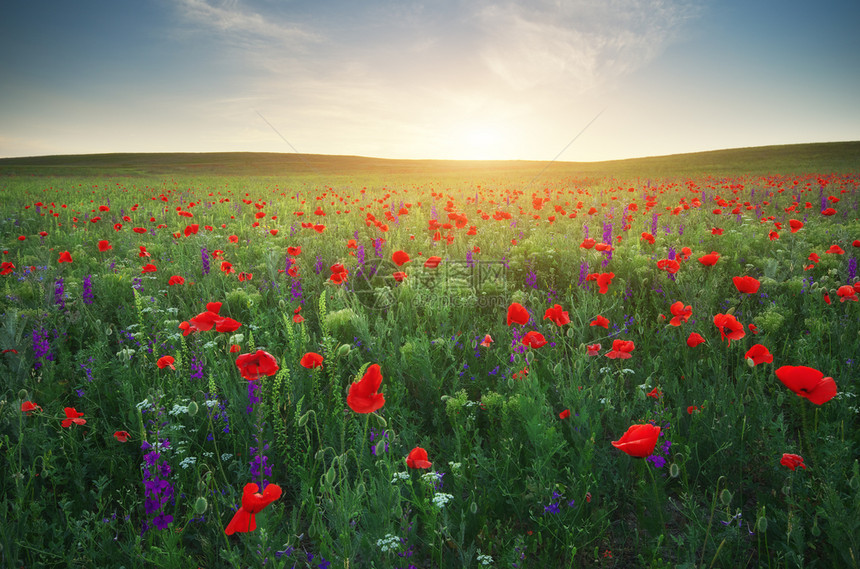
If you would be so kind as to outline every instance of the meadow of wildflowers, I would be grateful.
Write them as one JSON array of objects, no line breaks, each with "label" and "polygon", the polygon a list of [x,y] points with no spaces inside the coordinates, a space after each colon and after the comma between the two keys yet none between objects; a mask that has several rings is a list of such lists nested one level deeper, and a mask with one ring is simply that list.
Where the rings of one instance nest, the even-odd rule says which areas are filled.
[{"label": "meadow of wildflowers", "polygon": [[378,567],[860,567],[860,434],[860,388],[859,173],[812,172],[796,174],[638,178],[547,176],[539,180],[453,174],[443,178],[357,174],[349,176],[67,176],[11,175],[0,178],[0,314],[0,378],[1,566],[6,567]]}]

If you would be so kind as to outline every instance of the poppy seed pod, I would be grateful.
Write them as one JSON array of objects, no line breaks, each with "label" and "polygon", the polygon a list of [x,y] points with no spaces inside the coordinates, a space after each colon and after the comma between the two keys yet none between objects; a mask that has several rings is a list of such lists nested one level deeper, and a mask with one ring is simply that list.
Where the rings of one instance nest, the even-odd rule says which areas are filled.
[{"label": "poppy seed pod", "polygon": [[208,504],[207,500],[203,497],[198,497],[194,505],[194,510],[196,514],[201,515],[207,510]]}]

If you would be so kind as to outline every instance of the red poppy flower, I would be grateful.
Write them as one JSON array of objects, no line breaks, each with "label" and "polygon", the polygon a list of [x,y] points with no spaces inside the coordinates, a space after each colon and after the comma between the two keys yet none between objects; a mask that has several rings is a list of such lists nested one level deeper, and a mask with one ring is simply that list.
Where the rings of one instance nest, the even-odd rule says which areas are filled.
[{"label": "red poppy flower", "polygon": [[655,240],[654,236],[652,234],[645,232],[644,231],[641,235],[641,240],[645,241],[651,244],[654,244]]},{"label": "red poppy flower", "polygon": [[392,258],[393,262],[399,267],[411,260],[408,254],[402,250],[398,250],[393,253]]},{"label": "red poppy flower", "polygon": [[232,235],[228,237],[228,241],[231,243],[238,243],[238,236],[234,235]]},{"label": "red poppy flower", "polygon": [[585,238],[582,243],[581,242],[580,248],[589,249],[593,248],[595,245],[595,240],[591,238]]},{"label": "red poppy flower", "polygon": [[606,294],[613,278],[614,278],[614,271],[609,273],[600,273],[597,278],[597,283],[599,287],[599,294]]},{"label": "red poppy flower", "polygon": [[662,396],[662,392],[656,387],[654,387],[650,392],[645,395],[648,397],[652,397],[650,398],[658,399]]},{"label": "red poppy flower", "polygon": [[442,261],[441,257],[435,256],[431,256],[425,261],[424,266],[426,268],[437,268]]},{"label": "red poppy flower", "polygon": [[383,378],[381,372],[379,364],[372,364],[366,371],[361,380],[350,385],[347,397],[347,404],[354,411],[358,413],[370,413],[382,408],[385,402],[384,395],[378,392]]},{"label": "red poppy flower", "polygon": [[661,428],[650,423],[648,424],[642,424],[632,425],[618,441],[613,441],[612,445],[620,450],[633,457],[643,458],[649,456],[653,453]]},{"label": "red poppy flower", "polygon": [[258,485],[254,483],[249,483],[244,486],[241,506],[236,512],[231,520],[225,529],[225,534],[231,535],[236,532],[248,532],[256,530],[255,514],[260,512],[271,503],[281,497],[282,493],[282,489],[276,484],[268,484],[261,495]]},{"label": "red poppy flower", "polygon": [[635,349],[634,341],[628,341],[617,339],[613,341],[612,350],[606,354],[606,357],[613,359],[630,359],[632,356],[631,352]]},{"label": "red poppy flower", "polygon": [[235,320],[231,318],[227,317],[221,317],[216,320],[215,326],[216,332],[223,333],[228,333],[233,332],[242,326],[242,324]]},{"label": "red poppy flower", "polygon": [[744,357],[747,362],[752,362],[752,366],[764,363],[773,363],[773,356],[764,345],[759,344],[755,344],[745,353]]},{"label": "red poppy flower", "polygon": [[760,286],[760,282],[755,278],[748,276],[741,277],[733,277],[732,279],[735,286],[740,293],[753,294],[757,292]]},{"label": "red poppy flower", "polygon": [[545,311],[544,320],[551,319],[556,325],[561,326],[570,323],[568,312],[563,310],[560,304],[556,304],[551,308],[550,308]]},{"label": "red poppy flower", "polygon": [[827,216],[831,216],[836,214],[836,210],[833,208],[827,208],[821,212],[821,214]]},{"label": "red poppy flower", "polygon": [[237,357],[236,365],[244,379],[253,381],[259,379],[262,375],[271,376],[278,372],[279,368],[277,361],[272,355],[262,350],[258,350],[254,353],[243,354]]},{"label": "red poppy flower", "polygon": [[287,248],[287,254],[291,256],[297,256],[302,253],[301,252],[301,247],[289,246]]},{"label": "red poppy flower", "polygon": [[3,261],[0,265],[0,275],[4,276],[12,273],[16,266],[12,262]]},{"label": "red poppy flower", "polygon": [[794,472],[797,467],[801,467],[805,470],[807,468],[805,464],[802,463],[804,459],[800,456],[795,454],[790,454],[784,453],[780,461],[780,464],[789,468]]},{"label": "red poppy flower", "polygon": [[338,263],[330,266],[331,273],[330,280],[336,284],[341,284],[347,280],[347,276],[349,271],[345,268],[343,264]]},{"label": "red poppy flower", "polygon": [[688,406],[687,410],[688,414],[692,414],[695,412],[699,411],[699,407],[697,406]]},{"label": "red poppy flower", "polygon": [[569,418],[571,413],[569,409],[566,409],[559,413],[559,418],[563,420]]},{"label": "red poppy flower", "polygon": [[313,352],[308,352],[302,357],[300,361],[300,365],[308,369],[312,369],[317,368],[322,366],[323,360],[323,356],[317,353]]},{"label": "red poppy flower", "polygon": [[837,387],[832,377],[825,377],[822,372],[813,368],[805,366],[783,366],[775,370],[776,374],[780,381],[799,396],[806,398],[816,405],[821,405],[834,397],[837,393]]},{"label": "red poppy flower", "polygon": [[860,239],[856,240],[854,240],[852,244],[855,248],[856,247],[860,248]]},{"label": "red poppy flower", "polygon": [[669,324],[676,327],[688,321],[692,314],[692,309],[689,305],[685,307],[681,301],[677,301],[670,306],[670,310],[674,317],[670,320]]},{"label": "red poppy flower", "polygon": [[659,270],[664,270],[671,274],[675,274],[680,268],[680,263],[676,260],[665,259],[658,261],[657,265]]},{"label": "red poppy flower", "polygon": [[81,418],[84,414],[82,412],[78,412],[75,408],[65,407],[64,411],[67,418],[62,421],[62,427],[67,428],[73,424],[84,425],[86,422],[86,420]]},{"label": "red poppy flower", "polygon": [[149,273],[152,272],[157,272],[157,267],[153,264],[146,264],[142,269],[141,274]]},{"label": "red poppy flower", "polygon": [[400,271],[393,273],[393,275],[392,275],[396,282],[402,282],[407,278],[407,274],[405,272]]},{"label": "red poppy flower", "polygon": [[609,244],[603,243],[596,243],[594,247],[595,251],[603,252],[612,251],[613,247]]},{"label": "red poppy flower", "polygon": [[692,251],[690,247],[689,247],[684,246],[681,250],[680,257],[679,255],[680,260],[685,261],[689,260],[690,256],[692,255]]},{"label": "red poppy flower", "polygon": [[426,450],[420,447],[416,447],[410,451],[410,452],[406,459],[407,467],[414,469],[431,469],[432,463],[428,461],[428,454]]},{"label": "red poppy flower", "polygon": [[837,254],[841,255],[845,253],[845,252],[842,248],[835,244],[834,244],[824,253],[829,254]]},{"label": "red poppy flower", "polygon": [[522,339],[522,344],[531,348],[536,349],[544,346],[547,342],[543,335],[538,332],[534,331],[529,331]]},{"label": "red poppy flower", "polygon": [[609,319],[606,318],[601,315],[597,315],[594,320],[589,325],[593,327],[596,326],[603,327],[606,329],[608,329],[610,323]]},{"label": "red poppy flower", "polygon": [[232,263],[231,263],[227,261],[223,261],[220,266],[220,270],[226,274],[231,274],[235,273],[235,269],[233,267]]},{"label": "red poppy flower", "polygon": [[24,401],[21,405],[21,412],[22,412],[29,416],[32,412],[37,410],[42,411],[41,407],[30,401]]},{"label": "red poppy flower", "polygon": [[253,279],[253,275],[252,273],[244,272],[240,272],[237,277],[240,282],[243,282],[247,280],[249,281]]},{"label": "red poppy flower", "polygon": [[791,233],[795,233],[801,229],[805,225],[800,221],[795,219],[791,219],[790,218],[789,223],[791,229]]},{"label": "red poppy flower", "polygon": [[722,340],[728,339],[728,343],[730,346],[731,341],[745,337],[745,333],[743,325],[731,314],[718,314],[714,316],[714,324],[720,331]]},{"label": "red poppy flower", "polygon": [[714,227],[716,228],[714,228],[711,229],[712,235],[718,236],[723,235],[724,231],[723,229]]},{"label": "red poppy flower", "polygon": [[489,347],[493,341],[492,337],[488,334],[486,334],[483,340],[480,344],[483,347]]},{"label": "red poppy flower", "polygon": [[854,287],[848,285],[844,285],[837,288],[837,293],[840,298],[840,302],[851,301],[858,301],[858,297]]},{"label": "red poppy flower", "polygon": [[512,322],[517,324],[524,325],[528,323],[530,316],[528,312],[521,304],[515,302],[509,305],[507,316],[507,325],[510,326]]},{"label": "red poppy flower", "polygon": [[122,443],[123,443],[127,442],[130,435],[128,432],[124,431],[116,431],[113,435],[116,440]]},{"label": "red poppy flower", "polygon": [[768,235],[771,241],[779,239],[779,234],[775,231],[771,230]]},{"label": "red poppy flower", "polygon": [[58,263],[72,263],[73,261],[71,256],[69,252],[67,251],[62,251],[59,256]]},{"label": "red poppy flower", "polygon": [[707,266],[713,266],[719,260],[720,256],[717,252],[713,252],[703,256],[698,259],[698,260],[702,265]]},{"label": "red poppy flower", "polygon": [[176,275],[172,275],[168,281],[168,285],[171,286],[183,284],[185,283],[185,281],[184,277]]},{"label": "red poppy flower", "polygon": [[601,345],[602,344],[598,343],[597,344],[589,345],[587,347],[587,356],[594,356],[599,355],[599,351],[601,350]]},{"label": "red poppy flower", "polygon": [[831,300],[829,294],[825,293],[823,294],[823,298],[824,302],[828,305],[831,305]]},{"label": "red poppy flower", "polygon": [[98,248],[100,252],[105,252],[112,249],[112,247],[109,241],[107,240],[101,240],[99,241],[98,242]]},{"label": "red poppy flower", "polygon": [[157,360],[157,365],[159,369],[164,369],[165,367],[169,367],[174,370],[176,369],[174,364],[175,360],[173,356],[166,355],[162,357]]},{"label": "red poppy flower", "polygon": [[692,332],[686,341],[687,345],[692,348],[697,346],[705,342],[705,339],[699,334],[695,332]]}]

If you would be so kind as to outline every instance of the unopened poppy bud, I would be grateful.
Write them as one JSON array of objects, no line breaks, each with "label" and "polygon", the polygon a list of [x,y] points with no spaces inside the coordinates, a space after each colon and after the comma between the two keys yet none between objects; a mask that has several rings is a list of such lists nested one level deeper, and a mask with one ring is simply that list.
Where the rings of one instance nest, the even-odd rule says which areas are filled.
[{"label": "unopened poppy bud", "polygon": [[197,403],[193,401],[192,400],[187,407],[187,411],[188,415],[192,417],[196,415],[199,409],[199,407]]},{"label": "unopened poppy bud", "polygon": [[207,510],[208,504],[207,500],[203,497],[198,497],[194,505],[194,510],[196,514],[201,515]]},{"label": "unopened poppy bud", "polygon": [[47,470],[43,468],[40,472],[40,477],[44,479],[45,478],[47,478],[49,474]]},{"label": "unopened poppy bud", "polygon": [[852,489],[856,491],[856,490],[860,489],[860,477],[856,474],[849,480],[849,485]]},{"label": "unopened poppy bud", "polygon": [[679,475],[679,467],[676,463],[672,463],[670,466],[669,472],[671,477],[676,479]]},{"label": "unopened poppy bud", "polygon": [[751,358],[746,358],[746,362],[749,367],[755,367],[755,361]]},{"label": "unopened poppy bud", "polygon": [[573,337],[575,332],[573,327],[569,327],[567,330],[566,335],[569,337],[567,338],[571,338]]},{"label": "unopened poppy bud", "polygon": [[732,307],[728,309],[725,314],[728,315],[733,315],[735,310],[735,307]]},{"label": "unopened poppy bud", "polygon": [[470,511],[473,515],[477,513],[478,508],[477,503],[473,501],[470,506]]},{"label": "unopened poppy bud", "polygon": [[768,523],[767,518],[763,515],[759,517],[756,523],[756,528],[760,533],[764,533],[767,531]]},{"label": "unopened poppy bud", "polygon": [[319,461],[320,460],[324,457],[324,449],[319,449],[315,454],[315,460]]},{"label": "unopened poppy bud", "polygon": [[386,441],[382,438],[375,446],[375,454],[376,456],[380,456],[385,450]]},{"label": "unopened poppy bud", "polygon": [[813,525],[811,529],[811,534],[815,537],[819,537],[821,532],[819,527],[818,526],[818,521],[817,516],[814,520]]},{"label": "unopened poppy bud", "polygon": [[18,398],[22,400],[27,400],[28,398],[28,393],[26,389],[21,389],[18,393]]},{"label": "unopened poppy bud", "polygon": [[534,352],[530,351],[526,353],[525,358],[527,363],[530,364],[531,364],[534,358]]},{"label": "unopened poppy bud", "polygon": [[554,366],[553,371],[554,375],[558,376],[559,375],[561,374],[561,361]]},{"label": "unopened poppy bud", "polygon": [[348,355],[350,353],[351,349],[351,345],[349,344],[344,344],[338,349],[337,354],[338,357],[344,357]]},{"label": "unopened poppy bud", "polygon": [[286,304],[284,300],[282,299],[280,300],[279,301],[279,307],[283,312],[286,308]]},{"label": "unopened poppy bud", "polygon": [[325,476],[325,480],[328,485],[332,485],[334,481],[335,475],[335,471],[333,467],[330,467],[326,473]]},{"label": "unopened poppy bud", "polygon": [[723,490],[720,494],[720,500],[723,505],[729,505],[733,497],[731,492],[727,489],[723,489]]},{"label": "unopened poppy bud", "polygon": [[301,416],[298,421],[298,426],[300,427],[304,427],[307,423],[309,419],[310,411]]}]

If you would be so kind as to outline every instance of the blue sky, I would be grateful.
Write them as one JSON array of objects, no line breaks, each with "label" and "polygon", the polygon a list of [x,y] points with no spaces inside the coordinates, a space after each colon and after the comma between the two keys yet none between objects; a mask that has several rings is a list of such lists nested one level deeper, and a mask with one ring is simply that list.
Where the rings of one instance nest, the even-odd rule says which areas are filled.
[{"label": "blue sky", "polygon": [[[749,146],[860,139],[860,3],[856,0],[791,1],[787,0],[595,0],[506,2],[439,0],[434,2],[251,0],[50,1],[3,2],[0,11],[0,156],[121,152],[291,151],[401,158],[478,158],[551,160],[603,160]],[[598,118],[563,152],[568,143],[598,114]]]}]

